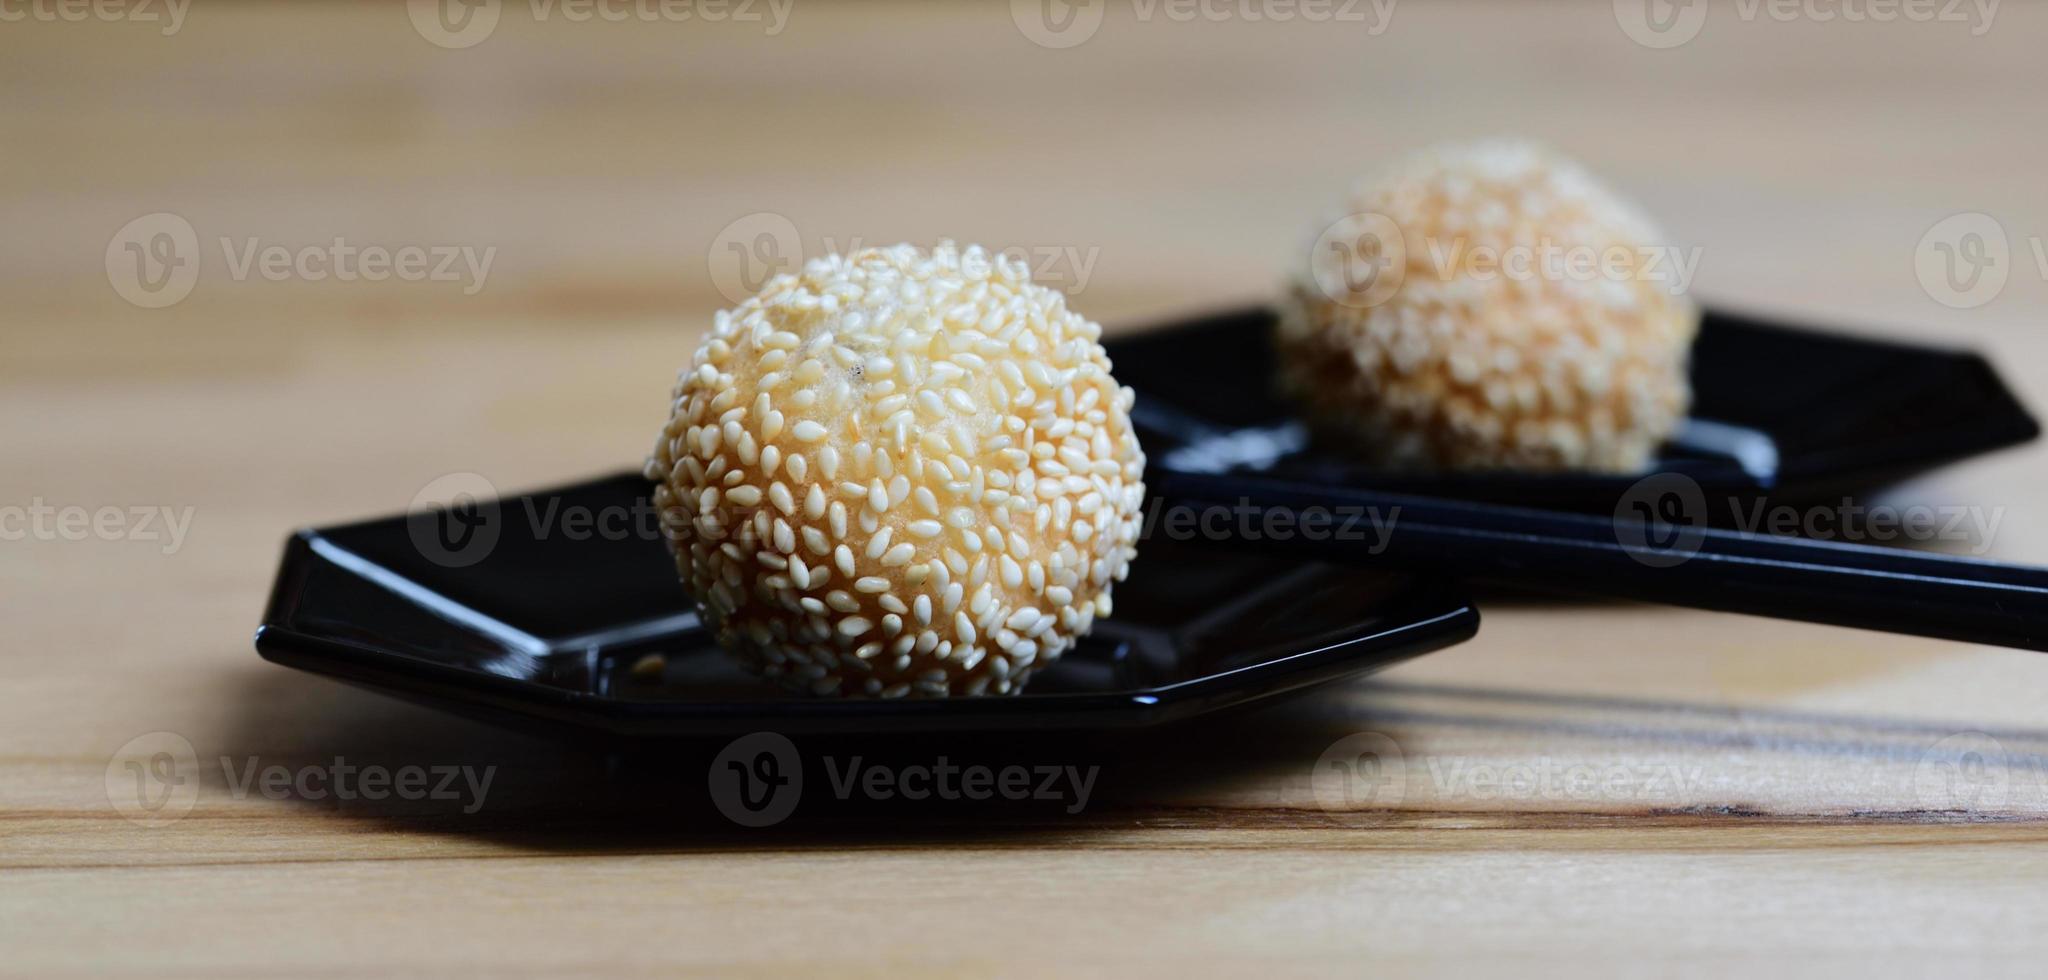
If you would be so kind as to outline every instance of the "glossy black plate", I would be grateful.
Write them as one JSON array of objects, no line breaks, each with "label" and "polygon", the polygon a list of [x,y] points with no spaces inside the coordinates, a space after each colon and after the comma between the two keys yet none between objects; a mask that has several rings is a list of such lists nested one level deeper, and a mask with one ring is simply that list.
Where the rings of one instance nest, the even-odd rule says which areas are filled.
[{"label": "glossy black plate", "polygon": [[[1864,493],[1945,463],[2034,439],[2040,428],[1986,361],[1976,354],[1835,334],[1710,311],[1705,316],[1692,357],[1693,418],[1651,469],[1685,474],[1712,496],[1793,504]],[[1337,450],[1314,445],[1289,403],[1273,389],[1272,310],[1252,309],[1172,323],[1107,342],[1117,378],[1140,394],[1133,415],[1149,457],[1148,479],[1175,473],[1254,473],[1309,485],[1331,485],[1607,514],[1637,478],[1593,475],[1417,475],[1380,472]]]},{"label": "glossy black plate", "polygon": [[268,660],[525,728],[563,728],[642,736],[735,734],[766,730],[788,733],[1132,728],[1182,720],[1365,672],[1470,638],[1479,620],[1471,605],[1444,581],[1237,553],[1157,533],[1144,542],[1130,578],[1116,588],[1116,613],[1016,697],[938,700],[811,700],[785,694],[740,671],[717,649],[688,607],[638,475],[625,475],[484,504],[465,514],[434,511],[299,533],[291,538],[255,645]]}]

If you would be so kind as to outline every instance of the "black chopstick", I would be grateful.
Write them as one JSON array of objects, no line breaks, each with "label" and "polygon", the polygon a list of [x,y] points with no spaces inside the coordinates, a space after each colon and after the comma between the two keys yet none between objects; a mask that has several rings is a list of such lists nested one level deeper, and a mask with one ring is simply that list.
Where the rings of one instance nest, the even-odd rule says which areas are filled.
[{"label": "black chopstick", "polygon": [[[1623,598],[2048,652],[2048,569],[1927,553],[1701,527],[1649,526],[1614,518],[1388,493],[1334,485],[1310,487],[1243,474],[1168,473],[1147,473],[1154,492],[1167,507],[1230,510],[1233,520],[1209,522],[1243,546],[1379,567],[1421,570],[1562,592]],[[1265,526],[1267,511],[1288,511],[1285,523],[1300,528],[1302,515],[1317,509],[1333,515],[1321,535],[1241,533],[1247,527]],[[1376,515],[1380,523],[1352,521],[1350,534],[1337,534],[1346,514]]]}]

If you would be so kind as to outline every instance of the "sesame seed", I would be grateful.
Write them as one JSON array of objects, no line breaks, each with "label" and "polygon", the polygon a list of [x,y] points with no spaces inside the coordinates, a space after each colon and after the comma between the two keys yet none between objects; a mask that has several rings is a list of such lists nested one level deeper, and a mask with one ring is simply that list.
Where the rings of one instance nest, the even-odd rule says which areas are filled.
[{"label": "sesame seed", "polygon": [[865,551],[865,556],[870,559],[879,559],[889,548],[893,532],[893,528],[883,527],[870,538]]}]

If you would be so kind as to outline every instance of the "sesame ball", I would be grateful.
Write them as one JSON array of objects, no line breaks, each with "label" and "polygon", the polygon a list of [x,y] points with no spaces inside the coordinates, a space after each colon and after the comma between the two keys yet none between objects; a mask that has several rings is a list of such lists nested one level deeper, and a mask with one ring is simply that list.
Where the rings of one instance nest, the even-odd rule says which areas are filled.
[{"label": "sesame ball", "polygon": [[1685,417],[1690,401],[1686,362],[1698,322],[1697,308],[1679,289],[1677,255],[1650,223],[1578,165],[1529,142],[1504,141],[1442,147],[1420,153],[1357,185],[1339,219],[1325,227],[1284,305],[1277,335],[1283,385],[1303,403],[1316,426],[1347,441],[1379,465],[1406,470],[1640,471]]},{"label": "sesame ball", "polygon": [[944,242],[928,252],[908,244],[823,257],[768,282],[757,295],[716,316],[712,332],[679,378],[669,419],[646,469],[683,578],[721,643],[748,668],[786,687],[819,695],[898,696],[1013,694],[1112,610],[1111,593],[1135,556],[1144,458],[1128,416],[1134,393],[1114,382],[1097,324],[1068,309],[1063,294],[1031,282],[1024,262]]}]

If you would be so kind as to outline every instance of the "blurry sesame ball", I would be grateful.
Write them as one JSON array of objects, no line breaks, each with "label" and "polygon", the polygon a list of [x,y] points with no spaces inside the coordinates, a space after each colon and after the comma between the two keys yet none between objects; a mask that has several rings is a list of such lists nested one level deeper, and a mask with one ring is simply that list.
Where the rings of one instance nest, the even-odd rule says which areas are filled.
[{"label": "blurry sesame ball", "polygon": [[821,695],[881,696],[1013,694],[1111,610],[1111,592],[1135,556],[1144,459],[1128,416],[1134,395],[1114,382],[1097,325],[1067,308],[1063,294],[1032,283],[1025,263],[945,242],[929,252],[906,245],[817,258],[716,318],[712,333],[683,374],[647,471],[683,578],[724,646],[752,670],[784,686]]},{"label": "blurry sesame ball", "polygon": [[1313,421],[1391,468],[1630,472],[1644,469],[1689,410],[1687,363],[1699,312],[1681,292],[1676,256],[1649,222],[1578,165],[1533,144],[1504,141],[1436,148],[1411,157],[1355,187],[1339,219],[1325,228],[1285,303],[1278,335],[1283,385],[1303,403]]}]

